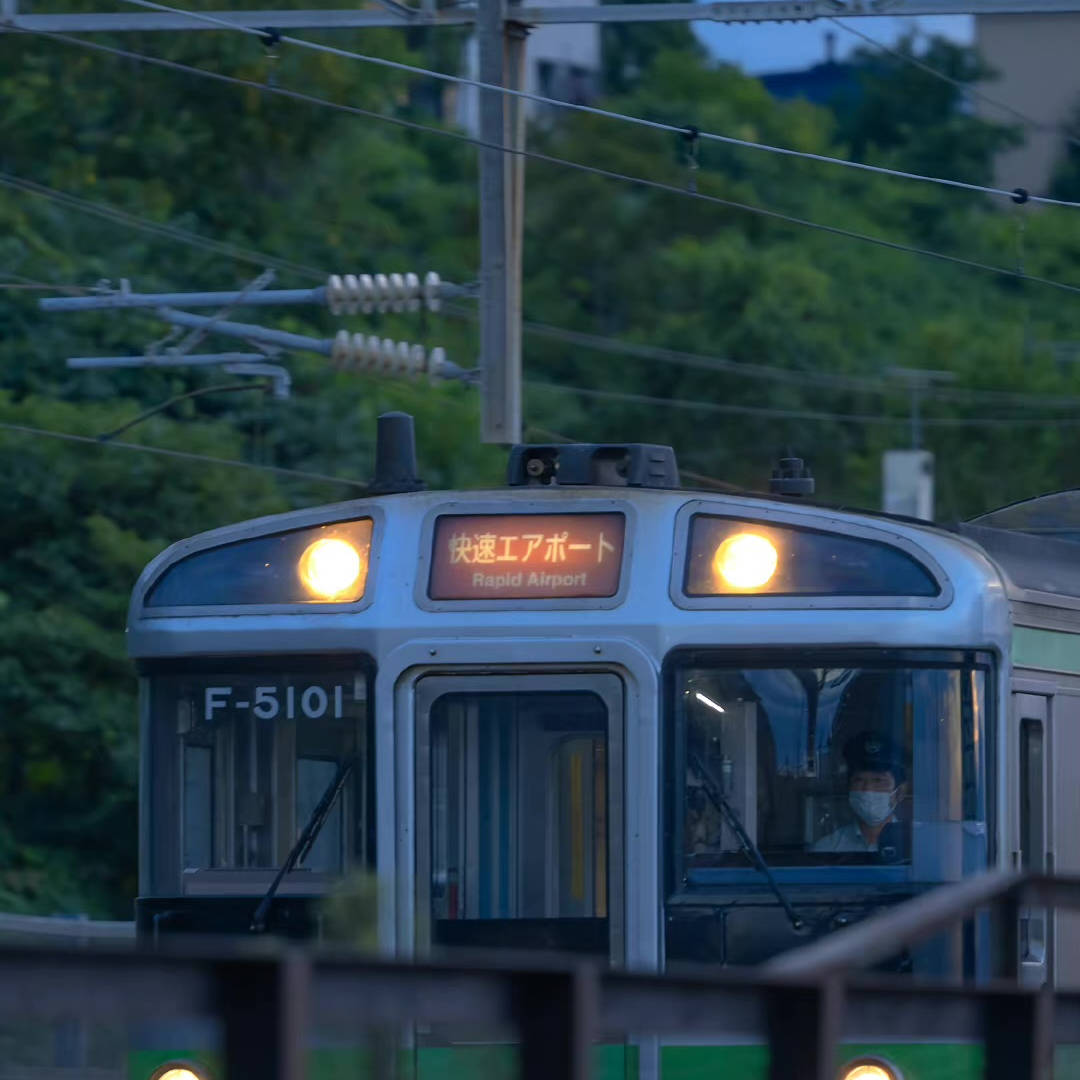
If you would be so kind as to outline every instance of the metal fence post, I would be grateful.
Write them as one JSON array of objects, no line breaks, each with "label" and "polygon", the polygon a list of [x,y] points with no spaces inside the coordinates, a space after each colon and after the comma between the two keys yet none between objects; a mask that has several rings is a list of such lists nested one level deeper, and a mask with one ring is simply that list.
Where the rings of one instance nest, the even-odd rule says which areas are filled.
[{"label": "metal fence post", "polygon": [[767,1023],[770,1057],[769,1080],[835,1080],[835,1045],[840,1030],[843,1005],[843,988],[835,978],[827,978],[813,987],[773,985],[765,990]]},{"label": "metal fence post", "polygon": [[985,1080],[1047,1080],[1051,1076],[1054,1050],[1053,1027],[1053,995],[1047,987],[1036,992],[989,994],[984,1005]]},{"label": "metal fence post", "polygon": [[229,1077],[258,1077],[262,1080],[305,1080],[311,973],[310,962],[301,952],[293,950],[275,959],[256,958],[226,960],[217,965],[216,975],[219,1009],[224,1024],[225,1074]]},{"label": "metal fence post", "polygon": [[590,1080],[593,1039],[597,1012],[597,977],[594,967],[580,964],[571,971],[533,972],[523,973],[514,977],[514,1012],[520,1036],[521,1080]]}]

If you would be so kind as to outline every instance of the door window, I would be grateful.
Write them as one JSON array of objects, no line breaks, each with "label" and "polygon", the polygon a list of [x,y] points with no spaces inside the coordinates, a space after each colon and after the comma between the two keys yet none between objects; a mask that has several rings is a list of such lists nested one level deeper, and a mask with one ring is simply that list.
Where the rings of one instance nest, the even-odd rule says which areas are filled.
[{"label": "door window", "polygon": [[426,787],[430,794],[430,865],[428,885],[434,943],[555,948],[607,952],[611,881],[612,789],[612,761],[608,706],[598,693],[580,691],[445,693],[435,699],[429,713],[430,769]]}]

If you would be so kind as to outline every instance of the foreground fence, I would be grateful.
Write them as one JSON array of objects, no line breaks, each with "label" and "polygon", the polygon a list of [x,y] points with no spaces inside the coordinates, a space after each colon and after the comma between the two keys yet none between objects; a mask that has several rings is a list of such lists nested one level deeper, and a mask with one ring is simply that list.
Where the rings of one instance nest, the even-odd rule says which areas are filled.
[{"label": "foreground fence", "polygon": [[595,1041],[641,1034],[768,1043],[773,1080],[833,1080],[838,1041],[906,1038],[984,1043],[986,1080],[1040,1080],[1048,1074],[1055,1044],[1080,1044],[1080,994],[1023,988],[1007,976],[976,986],[920,984],[902,976],[871,977],[858,970],[986,910],[996,910],[1000,952],[1015,977],[1017,915],[1021,904],[1080,908],[1080,880],[995,873],[940,889],[755,969],[729,969],[693,977],[615,972],[584,963],[530,961],[509,966],[394,962],[278,947],[263,940],[167,952],[108,946],[77,950],[0,944],[0,1019],[152,1020],[200,1014],[220,1019],[223,1060],[227,1079],[302,1080],[314,1022],[398,1032],[418,1025],[514,1030],[520,1048],[521,1080],[587,1080]]}]

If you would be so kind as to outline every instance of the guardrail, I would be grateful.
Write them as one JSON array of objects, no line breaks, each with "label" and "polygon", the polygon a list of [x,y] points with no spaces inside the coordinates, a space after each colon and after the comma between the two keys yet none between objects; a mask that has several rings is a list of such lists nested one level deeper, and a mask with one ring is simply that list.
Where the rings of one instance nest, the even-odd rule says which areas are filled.
[{"label": "guardrail", "polygon": [[101,942],[135,942],[135,925],[133,921],[108,921],[52,916],[40,916],[0,913],[0,940],[53,941],[76,941],[87,944]]},{"label": "guardrail", "polygon": [[899,976],[866,977],[857,970],[928,938],[985,908],[999,908],[1005,955],[1016,958],[1016,914],[1021,903],[1080,908],[1080,880],[995,873],[942,888],[757,968],[678,976],[609,971],[587,963],[514,957],[512,964],[404,963],[282,947],[260,940],[171,951],[95,947],[75,950],[0,944],[0,1017],[146,1020],[210,1014],[222,1020],[225,1076],[281,1080],[302,1080],[313,1019],[381,1032],[419,1026],[516,1029],[521,1050],[521,1080],[588,1080],[594,1041],[640,1034],[767,1042],[772,1080],[834,1080],[836,1043],[845,1038],[983,1041],[986,1080],[1043,1080],[1056,1042],[1080,1043],[1080,993],[1027,989],[1005,980],[974,986],[930,984]]}]

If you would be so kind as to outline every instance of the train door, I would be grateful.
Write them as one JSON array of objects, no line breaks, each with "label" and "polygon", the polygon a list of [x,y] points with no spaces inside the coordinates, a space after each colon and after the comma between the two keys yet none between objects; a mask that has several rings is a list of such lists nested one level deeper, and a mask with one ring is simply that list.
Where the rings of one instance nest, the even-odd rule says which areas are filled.
[{"label": "train door", "polygon": [[607,957],[615,965],[623,961],[623,687],[616,675],[547,674],[543,675],[428,676],[416,683],[416,887],[417,945],[441,949],[446,947],[537,949],[580,952]]},{"label": "train door", "polygon": [[[1015,736],[1017,741],[1019,842],[1016,859],[1023,870],[1039,873],[1077,874],[1080,870],[1080,837],[1075,826],[1080,819],[1080,786],[1076,781],[1076,763],[1080,758],[1080,696],[1057,688],[1054,694],[1019,693],[1014,695]],[[1080,918],[1074,913],[1063,911],[1049,913],[1043,908],[1022,909],[1019,931],[1021,979],[1035,985],[1051,980],[1058,986],[1080,986]]]},{"label": "train door", "polygon": [[[1047,762],[1049,777],[1049,824],[1045,870],[1051,874],[1080,875],[1080,785],[1077,781],[1077,764],[1080,760],[1080,698],[1074,690],[1064,690],[1059,687],[1049,704],[1050,740]],[[1054,914],[1050,938],[1052,949],[1051,962],[1055,985],[1074,989],[1080,985],[1080,914],[1059,908]]]},{"label": "train door", "polygon": [[[1013,694],[1014,718],[1013,740],[1017,750],[1017,772],[1018,838],[1013,860],[1025,871],[1040,873],[1046,871],[1048,846],[1049,792],[1047,756],[1049,737],[1050,698],[1043,694]],[[1021,980],[1030,985],[1041,985],[1049,978],[1049,918],[1044,908],[1022,908],[1019,917],[1019,970]]]}]

